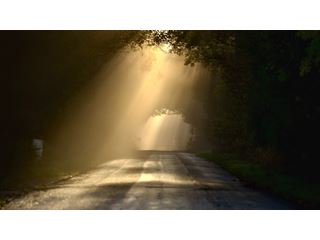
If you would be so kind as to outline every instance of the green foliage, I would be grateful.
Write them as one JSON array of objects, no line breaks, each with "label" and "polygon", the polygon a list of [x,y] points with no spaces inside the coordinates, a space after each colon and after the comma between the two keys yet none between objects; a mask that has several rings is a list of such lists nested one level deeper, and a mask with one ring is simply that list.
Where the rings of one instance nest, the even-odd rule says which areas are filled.
[{"label": "green foliage", "polygon": [[320,32],[318,31],[299,31],[296,35],[305,41],[308,42],[308,46],[306,48],[306,54],[301,62],[300,69],[300,76],[304,76],[311,72],[312,68],[319,68],[320,60]]},{"label": "green foliage", "polygon": [[201,103],[205,113],[204,125],[200,126],[192,108],[178,106],[187,120],[197,128],[201,127],[211,142],[212,149],[231,152],[245,156],[252,161],[274,166],[280,165],[285,169],[314,178],[319,178],[317,171],[320,166],[317,139],[320,133],[320,101],[319,97],[320,81],[320,35],[319,31],[170,31],[31,31],[1,32],[0,43],[3,47],[1,60],[2,74],[2,93],[3,113],[0,124],[3,136],[0,143],[2,151],[2,156],[0,164],[2,174],[7,175],[17,167],[34,161],[30,149],[30,140],[35,137],[46,139],[59,128],[59,122],[63,121],[68,110],[75,107],[70,100],[81,93],[88,86],[93,83],[91,79],[101,66],[127,45],[137,48],[147,45],[155,45],[170,44],[170,52],[185,56],[185,64],[201,63],[211,70],[213,76],[209,82],[199,81],[198,86],[194,88],[194,96]]},{"label": "green foliage", "polygon": [[314,184],[306,181],[298,177],[282,173],[283,172],[276,171],[256,163],[252,163],[239,159],[235,154],[202,153],[199,153],[198,155],[213,161],[245,182],[257,188],[266,190],[306,208],[317,209],[320,207],[320,187],[319,183]]},{"label": "green foliage", "polygon": [[186,64],[192,64],[199,62],[211,69],[213,76],[207,90],[195,95],[197,96],[206,95],[200,99],[207,114],[206,123],[206,130],[207,136],[211,141],[212,146],[215,150],[236,152],[256,161],[269,162],[272,166],[276,162],[289,170],[301,169],[300,161],[303,161],[304,175],[316,177],[315,171],[320,165],[317,160],[319,156],[316,144],[319,133],[320,105],[319,91],[320,87],[319,77],[320,49],[320,31],[147,31],[144,36],[149,45],[160,45],[166,43],[171,45],[171,52],[185,56]]}]

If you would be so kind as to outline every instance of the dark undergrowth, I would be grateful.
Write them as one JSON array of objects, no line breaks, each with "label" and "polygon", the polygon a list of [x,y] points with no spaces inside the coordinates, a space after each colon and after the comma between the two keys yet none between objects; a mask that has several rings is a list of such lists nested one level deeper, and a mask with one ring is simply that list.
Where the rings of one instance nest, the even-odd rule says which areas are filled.
[{"label": "dark undergrowth", "polygon": [[196,154],[199,156],[213,161],[243,181],[256,188],[265,190],[294,203],[302,207],[300,209],[320,209],[320,184],[317,182],[310,182],[300,177],[281,172],[280,170],[271,169],[261,165],[243,160],[232,154],[220,154],[214,153],[202,152]]},{"label": "dark undergrowth", "polygon": [[42,187],[51,183],[68,179],[80,173],[80,170],[63,169],[61,168],[39,163],[39,164],[21,167],[19,171],[12,173],[7,174],[0,177],[0,208],[7,203],[16,198],[24,195],[31,191],[38,189]]}]

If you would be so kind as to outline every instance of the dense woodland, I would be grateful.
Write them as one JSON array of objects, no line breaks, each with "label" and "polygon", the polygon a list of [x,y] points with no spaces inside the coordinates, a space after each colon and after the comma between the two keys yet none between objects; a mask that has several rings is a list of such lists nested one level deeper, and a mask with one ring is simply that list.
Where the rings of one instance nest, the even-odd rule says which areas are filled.
[{"label": "dense woodland", "polygon": [[[301,174],[310,178],[319,178],[318,170],[319,164],[317,147],[318,143],[320,108],[319,95],[320,32],[316,31],[170,31],[166,32],[150,32],[148,39],[149,44],[168,42],[173,46],[172,52],[186,55],[186,64],[201,62],[213,71],[213,78],[207,93],[200,92],[207,114],[207,120],[205,126],[207,136],[210,140],[213,150],[218,151],[236,153],[246,160],[260,163],[272,168],[278,168],[296,174]],[[192,113],[185,113],[192,124]]]},{"label": "dense woodland", "polygon": [[[38,138],[45,139],[46,143],[44,157],[48,156],[48,161],[55,162],[52,154],[55,150],[50,147],[50,135],[56,131],[66,112],[72,107],[69,100],[92,83],[92,78],[99,70],[104,63],[125,46],[129,45],[133,48],[168,43],[172,46],[170,52],[185,56],[185,64],[201,63],[210,69],[213,75],[208,88],[194,88],[195,95],[202,103],[206,112],[206,120],[199,126],[194,114],[179,106],[175,106],[195,128],[202,128],[206,134],[213,151],[235,153],[248,161],[259,162],[271,168],[276,168],[314,180],[319,180],[318,169],[320,165],[319,161],[318,144],[320,112],[320,98],[318,92],[320,88],[320,32],[316,31],[9,31],[2,31],[0,41],[2,48],[1,67],[2,71],[1,160],[0,173],[3,179],[10,175],[21,174],[27,166],[34,164],[35,157],[31,147],[31,139]],[[197,151],[191,144],[190,150]],[[63,164],[68,165],[66,158]]]}]

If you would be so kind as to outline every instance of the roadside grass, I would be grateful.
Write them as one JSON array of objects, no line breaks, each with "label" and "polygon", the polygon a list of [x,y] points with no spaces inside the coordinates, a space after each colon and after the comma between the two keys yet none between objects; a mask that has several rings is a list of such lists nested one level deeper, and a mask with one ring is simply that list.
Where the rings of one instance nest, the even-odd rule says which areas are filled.
[{"label": "roadside grass", "polygon": [[237,156],[230,154],[220,154],[214,153],[202,152],[195,155],[205,158],[214,162],[249,185],[259,189],[265,190],[299,205],[305,209],[320,209],[320,183],[312,183],[300,178],[296,176],[286,174],[279,171],[270,169],[266,167],[250,162],[239,159]]}]

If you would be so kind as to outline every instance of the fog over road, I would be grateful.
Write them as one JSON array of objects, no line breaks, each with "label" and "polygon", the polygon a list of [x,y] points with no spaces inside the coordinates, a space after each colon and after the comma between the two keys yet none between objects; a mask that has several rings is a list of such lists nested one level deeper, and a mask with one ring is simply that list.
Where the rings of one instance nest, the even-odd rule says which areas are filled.
[{"label": "fog over road", "polygon": [[88,172],[74,177],[68,180],[55,183],[13,201],[6,205],[3,209],[290,209],[288,205],[283,202],[258,191],[247,188],[236,178],[232,176],[213,163],[188,153],[176,152],[145,152],[138,157],[111,160]]}]

